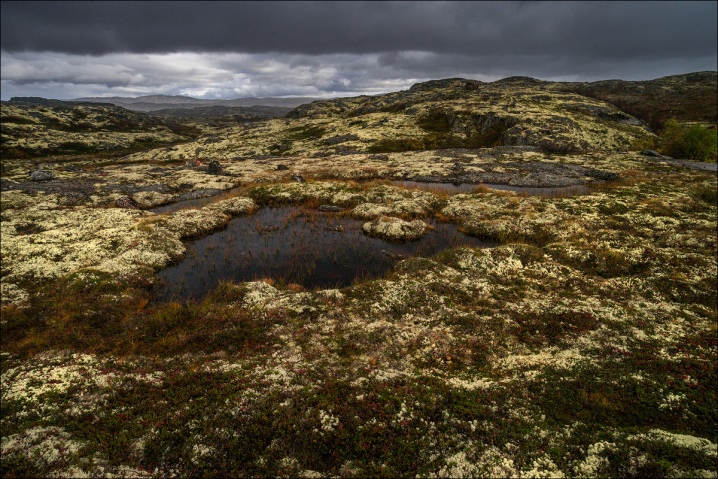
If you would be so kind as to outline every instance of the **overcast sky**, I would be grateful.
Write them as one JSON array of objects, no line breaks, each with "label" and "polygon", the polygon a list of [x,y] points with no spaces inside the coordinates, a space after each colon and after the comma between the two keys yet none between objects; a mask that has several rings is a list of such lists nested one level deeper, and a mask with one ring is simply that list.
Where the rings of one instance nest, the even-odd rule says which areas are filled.
[{"label": "overcast sky", "polygon": [[152,94],[188,95],[200,98],[224,98],[278,96],[306,96],[327,97],[382,93],[404,89],[421,80],[458,77],[489,81],[515,75],[562,81],[592,81],[604,79],[646,80],[674,74],[717,69],[717,2],[250,2],[1,2],[1,84],[3,101],[17,95],[64,99],[86,96],[136,96]]}]

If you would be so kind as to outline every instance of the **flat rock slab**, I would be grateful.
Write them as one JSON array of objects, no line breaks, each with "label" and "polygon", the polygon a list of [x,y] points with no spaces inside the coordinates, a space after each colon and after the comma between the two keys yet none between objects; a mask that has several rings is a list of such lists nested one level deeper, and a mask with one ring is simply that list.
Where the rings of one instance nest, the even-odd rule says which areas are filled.
[{"label": "flat rock slab", "polygon": [[86,197],[95,193],[95,182],[83,180],[75,180],[55,179],[39,182],[35,181],[15,182],[3,179],[0,185],[2,191],[19,190],[28,194],[33,194],[42,191],[48,194],[59,194],[65,196],[79,197],[79,195]]},{"label": "flat rock slab", "polygon": [[[495,165],[464,163],[461,168],[454,168],[452,172],[446,175],[432,175],[408,177],[403,179],[422,182],[468,184],[479,184],[483,183],[527,187],[558,187],[583,185],[586,177],[606,181],[616,180],[617,175],[612,172],[575,165],[570,165],[536,161],[538,162],[516,162],[500,163]],[[485,171],[465,171],[470,166],[478,167]]]},{"label": "flat rock slab", "polygon": [[694,170],[714,172],[718,172],[718,163],[712,163],[695,161],[687,160],[663,160],[668,163]]},{"label": "flat rock slab", "polygon": [[674,166],[681,166],[689,169],[701,171],[718,172],[718,163],[696,161],[685,159],[677,159],[667,156],[652,156],[646,155],[645,160],[661,162]]},{"label": "flat rock slab", "polygon": [[153,192],[157,193],[168,194],[172,192],[171,188],[165,184],[136,185],[127,183],[108,183],[102,186],[102,190],[105,192],[120,192],[126,195],[131,195],[143,192]]}]

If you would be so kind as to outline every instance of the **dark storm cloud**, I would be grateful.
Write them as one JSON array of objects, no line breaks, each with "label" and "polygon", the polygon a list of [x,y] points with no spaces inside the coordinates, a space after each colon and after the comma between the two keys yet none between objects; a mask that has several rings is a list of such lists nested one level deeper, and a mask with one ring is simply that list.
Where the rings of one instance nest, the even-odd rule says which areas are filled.
[{"label": "dark storm cloud", "polygon": [[293,95],[326,97],[381,93],[405,89],[418,81],[459,76],[488,82],[516,74],[558,81],[591,81],[603,79],[645,80],[673,74],[716,69],[717,2],[260,2],[4,2],[0,2],[1,69],[2,100],[14,96],[43,96],[53,98],[118,95],[183,94],[204,98]]},{"label": "dark storm cloud", "polygon": [[272,52],[315,54],[348,53],[376,53],[408,50],[471,55],[542,54],[621,58],[653,58],[669,56],[705,56],[716,52],[716,2],[557,2],[138,2],[2,2],[2,48],[6,51],[47,51],[95,55],[117,52],[160,53],[186,51],[263,53]]}]

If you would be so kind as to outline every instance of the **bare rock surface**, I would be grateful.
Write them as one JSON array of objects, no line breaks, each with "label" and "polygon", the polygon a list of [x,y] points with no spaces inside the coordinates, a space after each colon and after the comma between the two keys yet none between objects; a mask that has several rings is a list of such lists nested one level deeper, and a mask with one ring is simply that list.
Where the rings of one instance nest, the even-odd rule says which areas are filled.
[{"label": "bare rock surface", "polygon": [[138,209],[138,203],[132,198],[128,196],[122,196],[115,201],[115,206],[119,208],[130,209]]},{"label": "bare rock surface", "polygon": [[4,191],[19,190],[25,193],[32,194],[42,191],[48,194],[59,194],[63,196],[79,194],[86,196],[92,195],[95,191],[95,182],[93,181],[75,179],[71,180],[54,178],[46,181],[25,181],[17,182],[5,179],[0,183],[0,189]]},{"label": "bare rock surface", "polygon": [[222,175],[223,173],[223,169],[220,163],[216,160],[213,160],[209,162],[207,171],[209,174],[218,175]]},{"label": "bare rock surface", "polygon": [[46,181],[54,179],[54,173],[49,170],[35,170],[30,173],[31,181]]},{"label": "bare rock surface", "polygon": [[531,161],[533,162],[509,162],[495,165],[464,163],[456,163],[447,175],[424,175],[408,176],[403,179],[422,182],[468,184],[479,184],[484,183],[528,187],[556,187],[582,185],[586,183],[585,177],[603,181],[609,181],[617,179],[617,173],[576,165],[551,162]]}]

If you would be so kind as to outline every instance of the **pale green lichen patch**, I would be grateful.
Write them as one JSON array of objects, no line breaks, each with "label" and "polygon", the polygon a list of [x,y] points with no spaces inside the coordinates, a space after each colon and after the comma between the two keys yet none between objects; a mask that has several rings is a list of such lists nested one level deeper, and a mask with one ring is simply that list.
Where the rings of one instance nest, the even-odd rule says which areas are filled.
[{"label": "pale green lichen patch", "polygon": [[388,206],[380,204],[372,203],[363,203],[356,206],[352,211],[352,216],[358,219],[371,219],[391,213],[392,209]]},{"label": "pale green lichen patch", "polygon": [[[164,266],[184,253],[184,248],[176,238],[154,232],[147,232],[137,229],[138,222],[152,214],[136,211],[95,208],[57,209],[48,204],[40,203],[14,216],[12,220],[6,222],[1,248],[3,260],[3,283],[24,287],[35,281],[49,280],[86,267],[92,267],[122,275],[134,274],[146,267],[157,268]],[[32,223],[40,231],[33,234],[13,234],[10,227],[22,226],[24,221]]]},{"label": "pale green lichen patch", "polygon": [[160,144],[176,143],[196,137],[200,132],[199,125],[191,124],[181,125],[177,122],[129,111],[119,107],[103,105],[38,105],[31,102],[24,104],[3,104],[2,111],[3,135],[3,158],[28,158],[51,155],[65,155],[99,153],[111,155],[124,151],[133,151],[154,147]]},{"label": "pale green lichen patch", "polygon": [[201,236],[225,225],[231,217],[250,213],[257,208],[252,199],[237,197],[217,202],[199,210],[180,211],[166,217],[147,212],[114,208],[98,208],[86,207],[64,208],[57,205],[57,195],[49,195],[44,202],[30,203],[32,197],[14,191],[2,196],[3,214],[2,227],[3,239],[0,249],[3,259],[2,268],[3,302],[15,303],[28,297],[26,289],[34,282],[50,280],[86,268],[92,268],[126,277],[145,274],[166,266],[184,255],[185,249],[180,239]]},{"label": "pale green lichen patch", "polygon": [[370,222],[364,223],[363,228],[364,233],[371,236],[377,236],[392,241],[412,241],[417,239],[424,235],[428,229],[427,224],[420,220],[416,220],[409,222],[403,220],[399,218],[385,216],[382,216]]},{"label": "pale green lichen patch", "polygon": [[186,239],[205,235],[210,232],[225,226],[229,219],[229,216],[218,210],[209,211],[189,209],[176,212],[170,215],[166,218],[156,222],[155,225],[165,228],[181,238]]},{"label": "pale green lichen patch", "polygon": [[257,206],[251,198],[237,197],[216,202],[206,207],[207,210],[212,211],[220,211],[225,214],[233,216],[239,216],[249,214],[255,211]]},{"label": "pale green lichen patch", "polygon": [[165,217],[161,217],[151,222],[151,226],[167,229],[181,239],[186,239],[204,236],[217,229],[224,227],[232,216],[238,216],[248,214],[256,210],[256,204],[249,198],[237,197],[213,203],[203,208],[180,210]]},{"label": "pale green lichen patch", "polygon": [[139,192],[132,195],[132,199],[136,201],[138,205],[142,208],[149,208],[160,205],[168,203],[173,199],[174,195],[155,192],[151,191],[145,192]]}]

